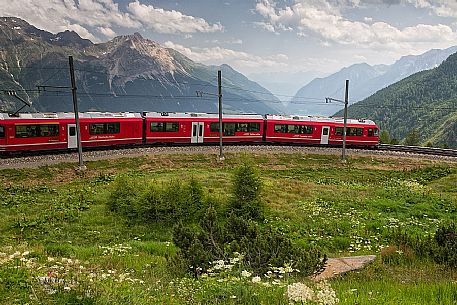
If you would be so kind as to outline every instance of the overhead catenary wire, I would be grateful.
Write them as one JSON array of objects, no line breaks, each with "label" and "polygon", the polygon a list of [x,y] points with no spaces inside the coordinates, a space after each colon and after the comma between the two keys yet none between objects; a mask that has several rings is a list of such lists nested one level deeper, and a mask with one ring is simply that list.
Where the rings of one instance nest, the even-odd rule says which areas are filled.
[{"label": "overhead catenary wire", "polygon": [[[321,97],[314,97],[296,96],[280,94],[275,94],[268,91],[262,91],[246,89],[233,85],[223,85],[222,88],[230,89],[236,91],[240,91],[268,95],[272,94],[278,96],[295,98],[291,101],[257,98],[242,98],[226,97],[225,100],[229,102],[242,102],[263,103],[274,104],[323,105],[333,105],[322,102],[325,98]],[[214,99],[198,97],[191,95],[172,96],[141,94],[117,94],[110,92],[105,93],[95,92],[82,92],[78,95],[87,96],[114,98],[135,98],[166,99],[177,99],[205,100],[212,101]],[[375,107],[378,109],[416,109],[452,111],[457,111],[457,108],[453,107],[425,106],[395,105],[361,104],[357,102],[349,102],[350,106],[354,105],[358,108],[371,108]],[[43,85],[62,71],[67,71],[67,67],[45,67],[23,66],[9,66],[9,68],[29,69],[38,70],[58,70],[39,85]],[[19,91],[30,93],[37,93],[49,95],[49,93],[64,96],[67,93],[48,90],[38,89],[23,89]],[[191,86],[213,87],[216,88],[218,84],[204,83],[199,83],[181,82],[174,80],[168,80],[173,83]],[[125,77],[130,77],[131,75],[114,74],[103,71],[90,70],[86,69],[75,69],[75,71],[93,73],[100,73],[106,75]],[[161,79],[150,78],[148,80],[161,82]],[[11,90],[18,90],[5,88],[0,91]],[[447,101],[452,103],[455,101]]]},{"label": "overhead catenary wire", "polygon": [[[111,98],[126,98],[130,99],[141,98],[147,98],[157,100],[164,100],[168,99],[175,100],[186,100],[198,101],[198,100],[215,102],[215,99],[210,97],[203,97],[191,95],[183,95],[169,96],[145,94],[121,94],[107,93],[85,92],[80,92],[79,96],[91,96]],[[377,109],[399,109],[408,110],[410,109],[421,110],[419,109],[430,110],[457,111],[457,107],[448,107],[426,106],[391,105],[376,105]],[[277,104],[283,103],[282,101],[270,100],[226,97],[224,100],[228,102],[270,103]],[[22,91],[40,93],[43,95],[54,96],[69,96],[72,94],[64,91],[52,90],[48,90],[44,91],[36,89],[26,89]],[[302,100],[300,101],[294,101],[290,103],[304,105],[308,104],[319,105],[328,105],[330,104],[323,102]],[[373,105],[367,105],[357,104],[357,108],[373,108]],[[12,89],[0,89],[0,91],[6,91]]]}]

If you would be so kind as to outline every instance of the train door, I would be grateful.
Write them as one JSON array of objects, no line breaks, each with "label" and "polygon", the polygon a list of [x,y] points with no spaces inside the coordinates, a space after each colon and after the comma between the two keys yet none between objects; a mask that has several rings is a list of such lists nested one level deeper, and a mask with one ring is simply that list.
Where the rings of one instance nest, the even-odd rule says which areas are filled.
[{"label": "train door", "polygon": [[204,123],[202,122],[192,122],[192,128],[191,143],[203,143],[204,129]]},{"label": "train door", "polygon": [[76,124],[68,124],[67,127],[67,131],[68,135],[67,139],[68,147],[69,149],[76,148],[77,148],[77,139],[76,128]]},{"label": "train door", "polygon": [[330,127],[328,126],[323,126],[322,128],[320,144],[328,144],[329,136]]},{"label": "train door", "polygon": [[4,150],[6,148],[2,148],[1,146],[6,144],[6,129],[7,129],[5,125],[0,125],[0,151]]}]

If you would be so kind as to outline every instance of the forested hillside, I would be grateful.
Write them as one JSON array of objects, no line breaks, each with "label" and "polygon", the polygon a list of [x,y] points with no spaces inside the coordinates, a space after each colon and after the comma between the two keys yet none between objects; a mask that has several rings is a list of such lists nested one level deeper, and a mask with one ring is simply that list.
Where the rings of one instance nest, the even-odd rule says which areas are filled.
[{"label": "forested hillside", "polygon": [[[379,124],[382,130],[387,130],[391,136],[400,140],[405,138],[407,134],[414,129],[418,130],[421,144],[430,143],[435,146],[442,146],[457,147],[457,53],[452,55],[438,67],[434,69],[417,73],[380,91],[360,102],[349,107],[349,116],[353,117],[373,119]],[[336,116],[342,116],[340,111]]]}]

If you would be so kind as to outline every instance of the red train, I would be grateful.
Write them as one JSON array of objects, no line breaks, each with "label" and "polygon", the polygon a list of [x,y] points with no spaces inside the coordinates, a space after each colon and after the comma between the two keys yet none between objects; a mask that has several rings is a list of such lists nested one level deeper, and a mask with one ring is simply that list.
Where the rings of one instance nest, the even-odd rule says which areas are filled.
[{"label": "red train", "polygon": [[[193,113],[114,113],[88,112],[80,114],[81,138],[83,147],[91,147],[164,143],[219,143],[219,123],[217,114]],[[223,142],[228,143],[290,143],[332,145],[341,145],[343,140],[343,119],[301,116],[265,115],[223,115]],[[76,125],[73,113],[22,113],[15,117],[0,112],[0,152],[29,151],[67,149],[77,148]],[[379,134],[378,128],[373,121],[348,119],[347,124],[347,145],[373,147],[378,146]]]}]

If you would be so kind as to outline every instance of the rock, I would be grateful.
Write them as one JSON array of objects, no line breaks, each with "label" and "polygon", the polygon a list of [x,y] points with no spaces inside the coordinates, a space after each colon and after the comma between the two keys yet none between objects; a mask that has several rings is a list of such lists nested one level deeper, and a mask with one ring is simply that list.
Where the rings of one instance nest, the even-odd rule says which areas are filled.
[{"label": "rock", "polygon": [[311,278],[312,280],[317,281],[325,280],[350,271],[358,270],[364,268],[368,264],[372,262],[376,259],[376,255],[368,255],[366,256],[355,256],[351,257],[331,258],[328,259],[326,265],[325,270],[321,273]]}]

